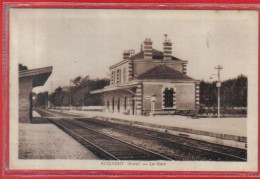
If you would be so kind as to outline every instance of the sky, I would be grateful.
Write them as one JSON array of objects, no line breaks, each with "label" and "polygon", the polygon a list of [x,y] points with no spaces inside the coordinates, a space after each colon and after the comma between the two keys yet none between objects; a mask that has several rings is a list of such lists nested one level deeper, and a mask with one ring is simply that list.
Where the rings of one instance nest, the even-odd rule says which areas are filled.
[{"label": "sky", "polygon": [[124,50],[129,49],[133,49],[138,53],[145,38],[150,38],[153,42],[153,48],[162,51],[163,48],[164,34],[168,34],[168,38],[173,42],[173,50],[172,55],[183,60],[188,60],[187,71],[187,75],[198,80],[209,80],[211,76],[216,80],[217,71],[213,68],[220,64],[223,68],[221,71],[221,80],[234,78],[241,74],[248,75],[252,66],[258,59],[258,15],[256,11],[247,11],[183,10],[114,10],[82,9],[24,9],[11,9],[10,14],[10,51],[11,55],[10,60],[25,65],[30,69],[53,66],[53,72],[44,86],[40,87],[34,88],[35,92],[47,91],[51,92],[59,86],[69,86],[69,81],[80,75],[83,77],[88,75],[92,78],[101,78],[108,77],[108,67],[122,60]]}]

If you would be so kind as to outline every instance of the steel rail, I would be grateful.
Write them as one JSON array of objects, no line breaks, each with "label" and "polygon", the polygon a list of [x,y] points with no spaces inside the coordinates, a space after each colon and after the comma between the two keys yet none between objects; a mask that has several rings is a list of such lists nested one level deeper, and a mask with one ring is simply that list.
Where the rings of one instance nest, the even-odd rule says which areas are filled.
[{"label": "steel rail", "polygon": [[[112,123],[106,121],[102,121],[107,123],[102,125],[106,125],[110,127],[111,127],[112,124],[113,127],[121,130],[125,133],[126,133],[126,131],[137,134],[137,135],[141,136],[145,136],[150,138],[152,139],[156,138],[154,139],[162,140],[166,142],[170,142],[177,145],[181,145],[182,146],[190,149],[190,148],[202,151],[213,154],[217,154],[222,155],[222,156],[231,158],[244,161],[247,161],[247,159],[233,155],[216,151],[206,149],[199,147],[189,145],[174,141],[160,137],[150,135],[146,133],[142,133],[141,131],[136,131],[125,128],[119,127],[117,127],[121,125],[122,124],[116,124]],[[160,135],[164,134],[153,130],[138,128],[140,127],[135,127],[131,126],[132,128],[136,128],[140,130],[146,131],[150,131],[156,133]],[[82,119],[81,121],[83,122]],[[93,122],[95,121],[90,121]],[[111,125],[109,125],[110,123]],[[114,125],[118,125],[116,126]],[[179,137],[178,135],[177,137]],[[189,140],[191,140],[190,138]],[[196,141],[198,141],[197,139]]]},{"label": "steel rail", "polygon": [[101,148],[95,144],[88,140],[84,138],[78,134],[71,130],[55,120],[52,120],[52,122],[54,122],[57,126],[61,126],[63,130],[66,129],[64,130],[69,131],[70,135],[71,133],[79,138],[85,142],[93,146],[94,146],[94,148],[104,153],[106,157],[107,155],[109,158],[110,159],[119,160],[118,158],[106,151]]},{"label": "steel rail", "polygon": [[[165,142],[170,142],[176,145],[179,145],[190,149],[190,148],[198,150],[203,151],[210,154],[210,153],[216,155],[221,155],[225,157],[233,158],[234,159],[243,161],[247,161],[247,159],[234,155],[229,154],[221,152],[210,150],[199,147],[189,145],[174,141],[160,137],[154,136],[152,136],[148,134],[140,133],[140,131],[135,131],[128,129],[123,128],[117,126],[121,126],[123,124],[115,124],[111,122],[106,121],[105,120],[106,124],[102,123],[102,125],[105,125],[109,127],[113,127],[121,130],[124,132],[128,131],[129,132],[134,133],[137,135],[145,136],[150,138],[152,139],[156,138],[155,139],[161,140]],[[168,135],[170,134],[165,134],[154,130],[146,129],[141,128],[136,126],[132,126],[130,127],[138,129],[140,130],[153,132],[160,135]],[[53,112],[51,112],[47,112],[51,114],[56,113],[56,114],[61,112],[51,111]],[[187,140],[185,137],[177,136],[175,137],[182,138],[183,138]],[[194,140],[195,141],[201,142],[198,140]],[[93,123],[94,121],[89,121]],[[95,122],[97,124],[100,122]],[[189,140],[193,140],[193,139],[187,139]],[[176,135],[172,135],[173,137]],[[88,122],[85,120],[84,120],[84,121]],[[110,136],[110,137],[114,138],[111,136]],[[82,119],[81,121],[83,122]],[[103,120],[102,122],[104,122]],[[97,130],[96,132],[98,132]],[[202,142],[204,142],[203,140]],[[214,143],[213,145],[215,145]],[[224,147],[226,147],[225,145]],[[70,121],[71,123],[71,120]]]},{"label": "steel rail", "polygon": [[106,136],[120,142],[125,144],[131,147],[139,149],[139,150],[147,152],[156,156],[158,156],[165,160],[165,159],[168,160],[173,160],[170,158],[162,155],[149,150],[143,148],[135,145],[116,138],[110,135],[106,134],[100,132],[90,128],[84,125],[78,123],[72,120],[64,119],[62,119],[76,125],[80,126],[84,128],[92,131],[104,136]]}]

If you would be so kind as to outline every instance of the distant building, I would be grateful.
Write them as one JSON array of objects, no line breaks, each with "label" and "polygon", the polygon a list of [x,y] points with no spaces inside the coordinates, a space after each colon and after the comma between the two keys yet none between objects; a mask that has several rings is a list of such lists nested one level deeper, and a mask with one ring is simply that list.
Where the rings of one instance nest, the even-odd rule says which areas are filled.
[{"label": "distant building", "polygon": [[45,68],[41,68],[29,70],[25,70],[19,71],[19,122],[25,123],[29,123],[31,121],[32,115],[32,88],[39,86],[43,86],[52,72],[53,67],[47,67]]},{"label": "distant building", "polygon": [[163,43],[163,52],[152,48],[152,39],[146,39],[141,46],[141,50],[137,54],[132,50],[123,51],[123,60],[113,65],[109,68],[110,72],[110,85],[105,87],[104,89],[92,91],[91,94],[102,93],[104,98],[105,111],[128,114],[135,115],[154,113],[157,114],[173,114],[178,110],[184,110],[195,111],[199,104],[199,81],[192,78],[186,75],[186,71],[187,61],[182,60],[172,56],[172,43],[167,37]]}]

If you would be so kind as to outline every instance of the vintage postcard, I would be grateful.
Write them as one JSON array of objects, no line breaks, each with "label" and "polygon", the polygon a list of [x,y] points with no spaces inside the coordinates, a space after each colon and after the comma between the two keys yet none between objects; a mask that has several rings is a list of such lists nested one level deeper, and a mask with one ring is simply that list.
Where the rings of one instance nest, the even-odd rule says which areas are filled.
[{"label": "vintage postcard", "polygon": [[8,11],[9,41],[10,106],[9,117],[9,169],[88,170],[160,171],[225,171],[252,172],[258,170],[258,25],[258,11],[250,10],[174,10],[130,9],[16,8],[10,7]]}]

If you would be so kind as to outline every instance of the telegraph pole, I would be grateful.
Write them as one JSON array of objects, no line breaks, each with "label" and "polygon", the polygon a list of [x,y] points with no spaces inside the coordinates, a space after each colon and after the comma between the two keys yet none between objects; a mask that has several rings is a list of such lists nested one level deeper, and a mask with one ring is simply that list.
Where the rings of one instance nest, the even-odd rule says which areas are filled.
[{"label": "telegraph pole", "polygon": [[72,89],[71,85],[71,81],[73,80],[70,80],[70,110],[72,110],[72,92],[71,87]]},{"label": "telegraph pole", "polygon": [[219,65],[216,67],[214,68],[218,70],[218,80],[217,84],[218,90],[218,118],[220,118],[220,89],[221,85],[220,76],[220,70],[224,68],[223,67]]}]

